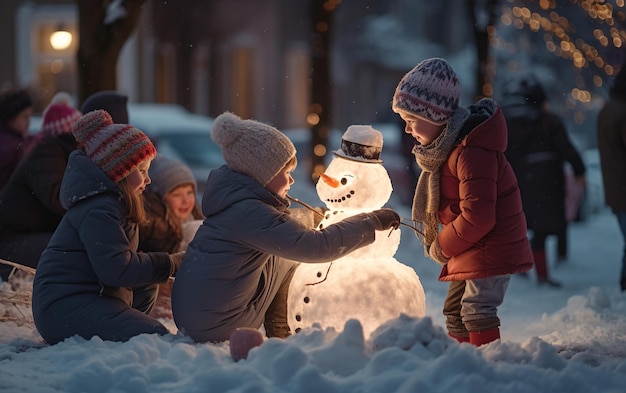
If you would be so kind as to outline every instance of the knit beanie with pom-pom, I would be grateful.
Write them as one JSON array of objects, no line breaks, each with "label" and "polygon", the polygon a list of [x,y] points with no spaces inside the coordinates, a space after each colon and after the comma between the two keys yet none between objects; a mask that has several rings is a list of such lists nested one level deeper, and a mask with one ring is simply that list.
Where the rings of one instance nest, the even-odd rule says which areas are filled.
[{"label": "knit beanie with pom-pom", "polygon": [[70,134],[72,131],[74,123],[82,116],[82,113],[71,105],[71,99],[68,93],[62,92],[58,92],[53,98],[50,103],[45,109],[43,113],[43,120],[41,132],[47,135],[57,135]]},{"label": "knit beanie with pom-pom", "polygon": [[243,120],[235,114],[228,112],[224,112],[216,118],[213,124],[211,136],[216,143],[221,146],[223,156],[226,163],[233,170],[247,175],[253,178],[265,187],[295,155],[297,150],[289,138],[279,130],[269,125],[253,120]]},{"label": "knit beanie with pom-pom", "polygon": [[89,156],[92,161],[101,168],[106,175],[116,184],[135,170],[137,166],[147,159],[156,157],[156,149],[150,140],[143,132],[132,126],[125,124],[115,124],[109,114],[103,110],[97,110],[88,113],[78,119],[73,128],[73,133],[78,143],[79,148]]},{"label": "knit beanie with pom-pom", "polygon": [[430,58],[419,63],[401,79],[395,91],[392,102],[392,110],[397,113],[402,110],[437,125],[443,125],[447,122],[459,105],[460,85],[456,74],[446,60],[441,58]]}]

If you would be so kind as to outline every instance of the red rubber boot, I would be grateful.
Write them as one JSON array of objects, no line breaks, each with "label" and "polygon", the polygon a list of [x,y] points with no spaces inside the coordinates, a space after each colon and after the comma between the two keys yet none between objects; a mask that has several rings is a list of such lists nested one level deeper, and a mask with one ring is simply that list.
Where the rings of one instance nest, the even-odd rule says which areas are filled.
[{"label": "red rubber boot", "polygon": [[492,329],[481,331],[470,331],[469,341],[473,345],[477,347],[491,342],[500,339],[500,333],[499,328]]},{"label": "red rubber boot", "polygon": [[448,336],[452,338],[458,342],[461,343],[467,342],[468,344],[470,341],[470,340],[469,336],[465,337],[466,336],[461,336],[455,335],[449,332],[448,331]]},{"label": "red rubber boot", "polygon": [[545,249],[541,250],[533,250],[533,255],[535,263],[535,267],[537,274],[538,285],[539,284],[541,285],[546,284],[551,287],[557,288],[561,287],[561,283],[557,281],[551,279],[548,274],[547,262]]}]

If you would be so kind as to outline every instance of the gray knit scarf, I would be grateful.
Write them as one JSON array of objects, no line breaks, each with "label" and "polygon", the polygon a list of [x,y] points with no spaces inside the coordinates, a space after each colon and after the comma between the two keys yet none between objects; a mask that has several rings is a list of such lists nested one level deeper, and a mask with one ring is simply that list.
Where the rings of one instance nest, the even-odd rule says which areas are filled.
[{"label": "gray knit scarf", "polygon": [[[416,158],[417,163],[422,171],[418,180],[412,207],[412,218],[416,226],[423,234],[423,240],[425,255],[429,256],[429,248],[436,238],[439,230],[438,212],[440,199],[440,169],[454,148],[458,143],[457,138],[463,125],[470,115],[470,111],[463,107],[458,107],[449,120],[447,126],[443,131],[434,141],[427,145],[417,144],[412,151]],[[416,236],[421,237],[416,231]]]}]

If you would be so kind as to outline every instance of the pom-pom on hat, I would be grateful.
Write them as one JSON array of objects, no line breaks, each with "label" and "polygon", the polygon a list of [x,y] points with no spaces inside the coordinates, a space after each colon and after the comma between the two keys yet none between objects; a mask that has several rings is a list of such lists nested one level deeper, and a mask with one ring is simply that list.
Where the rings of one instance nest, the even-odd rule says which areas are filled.
[{"label": "pom-pom on hat", "polygon": [[156,149],[148,137],[141,131],[136,128],[126,124],[115,124],[109,114],[103,110],[96,110],[88,113],[78,119],[74,126],[73,133],[79,145],[80,149],[86,153],[94,163],[100,167],[103,171],[115,184],[130,174],[140,164],[148,158],[153,158],[156,154]]},{"label": "pom-pom on hat", "polygon": [[178,187],[184,185],[191,184],[195,192],[197,188],[197,182],[190,168],[183,162],[158,155],[153,161],[149,169],[149,175],[151,179],[150,188],[162,197]]},{"label": "pom-pom on hat", "polygon": [[25,109],[33,106],[33,101],[27,89],[12,89],[3,92],[0,96],[0,124],[5,124],[10,120],[16,117],[19,113]]},{"label": "pom-pom on hat", "polygon": [[47,135],[57,135],[70,134],[77,119],[81,117],[82,113],[76,109],[71,104],[71,99],[68,93],[62,92],[58,92],[53,98],[51,102],[46,108],[43,113],[43,121],[41,131],[42,132]]},{"label": "pom-pom on hat", "polygon": [[401,79],[394,93],[392,104],[392,108],[395,113],[403,110],[437,125],[445,124],[459,105],[460,85],[456,74],[446,60],[439,58],[430,58],[419,63]]},{"label": "pom-pom on hat", "polygon": [[243,120],[235,114],[228,112],[224,112],[216,118],[213,124],[211,136],[216,143],[221,146],[223,156],[226,163],[231,169],[245,174],[253,178],[264,186],[295,156],[296,150],[290,139],[277,129],[269,125],[253,120]]},{"label": "pom-pom on hat", "polygon": [[350,125],[342,137],[341,148],[333,152],[336,156],[356,161],[371,163],[382,163],[380,156],[383,145],[383,137],[381,132],[368,125]]}]

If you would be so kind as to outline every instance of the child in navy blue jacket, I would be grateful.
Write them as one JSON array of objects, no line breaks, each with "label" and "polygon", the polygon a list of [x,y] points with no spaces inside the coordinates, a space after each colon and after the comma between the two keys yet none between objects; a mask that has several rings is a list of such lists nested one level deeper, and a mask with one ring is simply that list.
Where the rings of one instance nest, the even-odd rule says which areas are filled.
[{"label": "child in navy blue jacket", "polygon": [[132,126],[114,123],[107,111],[99,110],[83,115],[72,129],[80,148],[71,153],[61,186],[60,199],[67,211],[39,260],[33,287],[32,305],[34,321],[38,331],[48,343],[53,344],[75,335],[88,339],[98,335],[102,340],[124,341],[143,333],[168,334],[168,329],[158,321],[148,316],[157,297],[158,285],[175,273],[183,254],[138,253],[138,224],[145,219],[142,193],[149,181],[148,168],[157,151],[146,135]]}]

